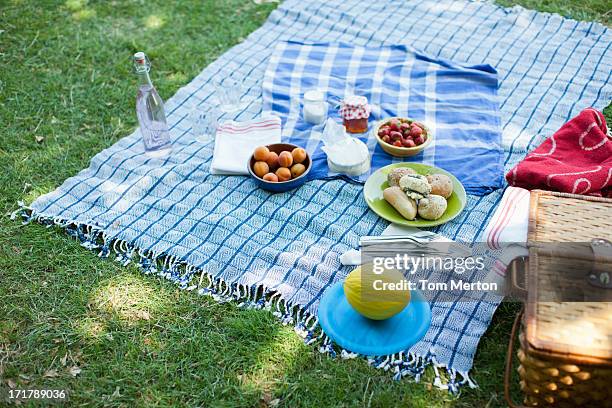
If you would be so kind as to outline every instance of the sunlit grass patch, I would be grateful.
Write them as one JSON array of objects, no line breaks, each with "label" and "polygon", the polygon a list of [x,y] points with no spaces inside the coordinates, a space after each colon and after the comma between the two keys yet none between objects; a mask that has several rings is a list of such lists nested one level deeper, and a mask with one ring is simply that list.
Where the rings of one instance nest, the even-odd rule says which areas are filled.
[{"label": "sunlit grass patch", "polygon": [[88,0],[66,0],[65,5],[67,9],[74,12],[84,8],[88,3]]},{"label": "sunlit grass patch", "polygon": [[181,72],[174,72],[169,75],[168,76],[167,80],[171,83],[180,84],[184,84],[187,80],[187,76],[185,73]]},{"label": "sunlit grass patch", "polygon": [[284,326],[274,334],[273,340],[258,350],[251,369],[243,371],[237,374],[237,378],[241,387],[249,392],[258,392],[264,395],[270,394],[277,389],[287,373],[291,372],[295,369],[301,353],[308,352],[307,348],[299,337],[295,335],[293,328],[290,326]]},{"label": "sunlit grass patch", "polygon": [[81,21],[91,19],[96,15],[96,11],[92,8],[88,7],[88,0],[66,0],[64,5],[68,10],[72,12],[72,18],[77,21]]},{"label": "sunlit grass patch", "polygon": [[25,182],[23,186],[23,190],[24,194],[23,200],[24,204],[28,205],[35,201],[39,197],[43,195],[53,191],[55,188],[52,184],[32,186],[29,182]]},{"label": "sunlit grass patch", "polygon": [[89,305],[93,312],[97,313],[103,317],[117,317],[121,320],[130,323],[141,321],[148,321],[154,318],[156,313],[167,306],[166,300],[161,295],[151,280],[141,276],[134,276],[125,274],[112,278],[104,282],[94,290],[90,298]]},{"label": "sunlit grass patch", "polygon": [[163,17],[156,15],[152,14],[154,15],[149,15],[145,20],[145,27],[149,29],[157,29],[161,27],[165,24],[165,20]]},{"label": "sunlit grass patch", "polygon": [[91,340],[97,340],[101,339],[106,332],[106,328],[104,324],[95,318],[85,318],[77,321],[75,329],[84,339]]},{"label": "sunlit grass patch", "polygon": [[92,18],[96,15],[96,11],[95,10],[90,8],[85,8],[87,9],[82,9],[77,11],[72,14],[72,17],[77,21],[81,21],[88,20]]}]

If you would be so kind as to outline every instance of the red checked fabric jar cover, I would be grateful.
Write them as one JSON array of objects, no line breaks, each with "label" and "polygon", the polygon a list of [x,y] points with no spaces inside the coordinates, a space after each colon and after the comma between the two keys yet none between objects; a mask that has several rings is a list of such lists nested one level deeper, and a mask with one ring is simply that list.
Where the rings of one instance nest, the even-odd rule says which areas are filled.
[{"label": "red checked fabric jar cover", "polygon": [[368,119],[370,115],[371,108],[366,97],[353,95],[344,99],[340,108],[339,113],[343,119],[343,123],[348,133],[363,133],[367,131],[368,127]]}]

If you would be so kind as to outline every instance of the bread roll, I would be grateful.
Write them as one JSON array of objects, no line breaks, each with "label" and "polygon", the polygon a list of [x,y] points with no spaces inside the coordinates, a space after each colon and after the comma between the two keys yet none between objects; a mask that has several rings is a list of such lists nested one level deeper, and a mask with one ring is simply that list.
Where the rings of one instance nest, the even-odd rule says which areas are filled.
[{"label": "bread roll", "polygon": [[453,185],[451,179],[447,175],[443,174],[433,174],[426,176],[428,181],[431,186],[431,194],[442,196],[446,199],[450,197],[453,191]]},{"label": "bread roll", "polygon": [[401,168],[396,168],[394,169],[388,174],[387,179],[389,186],[399,186],[399,180],[400,180],[402,176],[409,174],[417,174],[416,171],[411,168],[399,167]]},{"label": "bread roll", "polygon": [[415,201],[407,196],[400,187],[396,186],[386,188],[383,192],[383,196],[385,200],[399,212],[401,216],[409,220],[415,219],[417,214],[417,206]]},{"label": "bread roll", "polygon": [[446,210],[447,206],[447,202],[445,198],[441,196],[431,194],[426,197],[420,200],[418,204],[418,215],[423,218],[429,220],[435,220],[439,218],[443,215]]},{"label": "bread roll", "polygon": [[428,195],[431,191],[431,187],[428,182],[425,176],[419,175],[408,174],[401,177],[399,183],[399,187],[405,192],[408,197],[413,199],[418,200]]}]

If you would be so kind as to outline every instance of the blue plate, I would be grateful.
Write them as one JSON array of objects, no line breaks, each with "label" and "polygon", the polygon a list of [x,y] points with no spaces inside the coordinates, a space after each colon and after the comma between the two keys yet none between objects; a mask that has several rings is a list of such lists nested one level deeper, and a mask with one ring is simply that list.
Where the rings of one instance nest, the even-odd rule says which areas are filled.
[{"label": "blue plate", "polygon": [[359,314],[348,302],[344,294],[343,283],[338,282],[326,290],[321,299],[318,310],[319,322],[325,334],[341,347],[352,352],[369,356],[384,356],[406,350],[419,341],[425,334],[430,326],[431,318],[431,311],[428,303],[418,291],[411,291],[411,300],[408,306],[399,313],[389,319],[377,321],[366,318]]}]

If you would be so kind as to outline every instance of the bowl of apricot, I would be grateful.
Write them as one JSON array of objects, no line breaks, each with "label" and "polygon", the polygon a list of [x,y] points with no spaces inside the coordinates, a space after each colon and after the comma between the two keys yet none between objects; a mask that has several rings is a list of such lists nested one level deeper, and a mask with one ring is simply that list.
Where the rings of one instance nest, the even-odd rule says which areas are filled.
[{"label": "bowl of apricot", "polygon": [[304,149],[296,145],[285,143],[278,143],[257,147],[250,158],[248,164],[248,170],[258,186],[266,190],[273,192],[285,192],[303,185],[310,170],[311,162],[309,155]]}]

